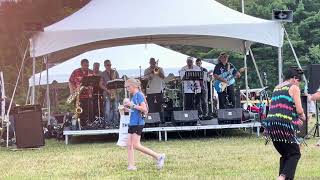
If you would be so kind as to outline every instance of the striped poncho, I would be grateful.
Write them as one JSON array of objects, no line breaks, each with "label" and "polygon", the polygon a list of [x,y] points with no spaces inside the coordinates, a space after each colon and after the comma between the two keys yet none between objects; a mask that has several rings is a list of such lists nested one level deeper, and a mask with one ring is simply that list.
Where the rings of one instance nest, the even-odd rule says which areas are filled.
[{"label": "striped poncho", "polygon": [[282,142],[287,143],[299,143],[296,135],[299,129],[297,124],[298,116],[293,98],[290,96],[289,91],[291,84],[289,84],[284,86],[275,88],[272,95],[271,104],[269,108],[269,113],[266,119],[262,121],[262,125],[265,129],[264,136],[269,140]]}]

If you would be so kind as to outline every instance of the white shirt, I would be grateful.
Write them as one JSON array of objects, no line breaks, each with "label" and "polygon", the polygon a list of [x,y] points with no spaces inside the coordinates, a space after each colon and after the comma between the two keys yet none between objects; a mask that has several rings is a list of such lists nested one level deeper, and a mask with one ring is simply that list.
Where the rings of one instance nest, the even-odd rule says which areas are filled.
[{"label": "white shirt", "polygon": [[[201,93],[201,90],[200,81],[196,80],[197,81],[191,80],[187,81],[183,81],[184,94],[185,93]],[[200,67],[199,67],[195,65],[194,65],[190,68],[189,69],[188,65],[183,67],[182,68],[179,72],[180,76],[180,77],[182,80],[184,76],[186,71],[201,71]]]},{"label": "white shirt", "polygon": [[[165,83],[163,78],[162,78],[157,75],[155,75],[152,73],[153,69],[149,68],[147,68],[144,73],[147,78],[150,78],[150,80],[148,80],[148,85],[146,91],[147,94],[151,94],[162,93],[165,87]],[[160,73],[164,74],[163,69],[159,67],[159,69]]]}]

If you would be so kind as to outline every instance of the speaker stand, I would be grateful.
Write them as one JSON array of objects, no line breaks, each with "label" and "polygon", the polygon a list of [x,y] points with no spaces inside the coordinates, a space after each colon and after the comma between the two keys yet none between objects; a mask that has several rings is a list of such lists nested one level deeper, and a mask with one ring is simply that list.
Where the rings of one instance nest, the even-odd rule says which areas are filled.
[{"label": "speaker stand", "polygon": [[319,128],[320,124],[319,123],[319,110],[318,103],[317,101],[315,102],[316,106],[316,122],[315,124],[312,128],[308,133],[306,137],[310,138],[310,137],[313,133],[313,137],[320,137],[319,134],[320,136]]}]

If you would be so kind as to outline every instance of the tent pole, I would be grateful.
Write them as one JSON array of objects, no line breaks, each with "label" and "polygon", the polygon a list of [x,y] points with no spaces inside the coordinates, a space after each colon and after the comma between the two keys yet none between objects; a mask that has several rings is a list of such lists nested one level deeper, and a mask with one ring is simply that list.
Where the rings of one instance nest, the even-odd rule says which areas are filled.
[{"label": "tent pole", "polygon": [[[5,91],[4,82],[3,73],[4,72],[0,71],[0,77],[1,93],[1,97],[3,101],[2,101],[1,105],[0,109],[1,107],[1,131],[3,131],[3,130],[5,126],[4,127],[5,119],[5,102],[6,104],[5,97]],[[1,133],[2,135],[2,132]]]},{"label": "tent pole", "polygon": [[25,104],[28,104],[29,100],[30,92],[30,85],[28,88],[26,100]]},{"label": "tent pole", "polygon": [[32,79],[33,83],[32,88],[31,94],[32,92],[31,99],[31,104],[35,104],[35,74],[36,64],[35,60],[36,62],[35,53],[35,47],[34,40],[32,39],[30,39],[30,43],[32,46],[32,57],[33,67],[32,65],[33,69],[32,73],[33,77]]},{"label": "tent pole", "polygon": [[[246,103],[248,107],[248,100],[249,102],[248,95],[248,88],[249,90],[248,83],[248,78],[247,63],[247,55],[246,57],[247,50],[246,41],[243,41],[244,53],[244,60],[245,74],[245,78],[246,94]],[[245,7],[244,0],[241,0],[242,13],[244,14],[245,12]]]},{"label": "tent pole", "polygon": [[10,118],[10,113],[12,105],[16,92],[17,87],[18,85],[22,70],[24,66],[24,64],[28,50],[29,46],[29,44],[25,50],[24,55],[22,59],[21,66],[19,70],[18,76],[16,81],[15,85],[11,98],[9,106],[6,113],[5,117],[7,128],[7,149],[9,146],[9,141],[8,143],[9,137],[9,131],[10,121],[9,116]]},{"label": "tent pole", "polygon": [[48,125],[51,125],[50,119],[51,113],[50,95],[50,91],[49,78],[48,63],[47,56],[44,56],[44,61],[46,65],[46,88],[47,94],[46,92],[47,98],[47,105],[48,111],[47,115]]},{"label": "tent pole", "polygon": [[251,56],[253,62],[258,76],[260,83],[261,87],[264,88],[263,82],[259,71],[258,67],[256,63],[256,61],[253,54],[251,47],[249,47],[249,52]]},{"label": "tent pole", "polygon": [[[285,34],[286,37],[288,41],[290,46],[295,59],[297,64],[300,69],[302,69],[302,67],[297,56],[294,48],[289,37],[287,32],[285,28],[283,27]],[[303,79],[305,83],[305,86],[307,86],[308,82],[306,78],[305,74],[303,74]]]},{"label": "tent pole", "polygon": [[242,13],[246,13],[243,11],[245,11],[244,2],[244,0],[241,0]]},{"label": "tent pole", "polygon": [[247,58],[246,54],[247,50],[246,41],[243,41],[244,53],[244,59],[245,75],[245,79],[246,95],[246,102],[248,106],[248,100],[249,102],[248,95],[248,88],[249,90],[248,83],[248,78],[247,63]]},{"label": "tent pole", "polygon": [[279,47],[278,50],[278,79],[279,83],[283,82],[282,76],[283,72],[282,73],[283,69],[283,65],[282,52],[282,47]]}]

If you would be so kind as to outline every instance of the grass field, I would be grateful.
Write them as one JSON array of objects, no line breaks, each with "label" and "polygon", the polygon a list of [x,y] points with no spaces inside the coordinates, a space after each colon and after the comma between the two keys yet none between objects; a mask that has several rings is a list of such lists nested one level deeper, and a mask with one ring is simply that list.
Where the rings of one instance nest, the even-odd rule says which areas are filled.
[{"label": "grass field", "polygon": [[[143,144],[157,151],[166,153],[167,159],[164,169],[160,171],[156,169],[154,161],[150,158],[136,152],[138,171],[132,172],[127,172],[126,150],[116,146],[114,141],[105,140],[106,137],[94,138],[76,138],[67,147],[62,141],[50,140],[46,140],[46,146],[39,150],[32,150],[14,151],[3,148],[0,149],[1,164],[0,165],[0,179],[220,179],[253,179],[255,180],[264,179],[268,180],[276,178],[278,169],[278,162],[279,156],[270,143],[265,147],[263,139],[238,130],[232,130],[222,136],[212,135],[208,138],[198,136],[193,138],[188,137],[184,134],[184,138],[171,139],[167,142],[159,142],[155,139],[144,141]],[[297,169],[296,179],[320,179],[320,148],[315,147],[316,139],[307,140],[308,146],[302,146],[302,156]]]}]

